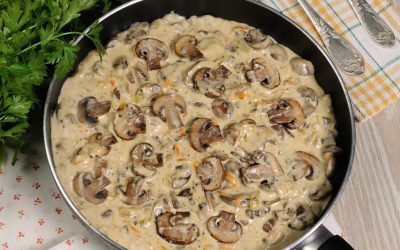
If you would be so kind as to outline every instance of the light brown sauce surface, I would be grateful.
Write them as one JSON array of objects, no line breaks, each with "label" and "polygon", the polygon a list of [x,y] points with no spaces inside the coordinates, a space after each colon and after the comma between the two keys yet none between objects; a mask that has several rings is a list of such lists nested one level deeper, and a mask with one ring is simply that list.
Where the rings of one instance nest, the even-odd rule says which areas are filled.
[{"label": "light brown sauce surface", "polygon": [[[270,43],[265,49],[255,50],[245,41],[246,33],[253,28],[246,25],[209,16],[185,18],[170,14],[149,24],[135,24],[129,29],[119,34],[111,41],[101,63],[97,52],[91,52],[80,65],[75,75],[65,81],[59,99],[59,109],[52,119],[53,152],[57,170],[63,185],[75,204],[92,225],[116,242],[129,249],[176,249],[180,246],[168,242],[158,235],[155,219],[162,212],[190,211],[190,217],[185,219],[185,223],[194,223],[200,233],[197,239],[185,248],[190,249],[279,249],[301,236],[306,230],[292,230],[299,223],[312,225],[317,220],[329,197],[313,201],[309,196],[330,185],[326,176],[328,162],[333,153],[325,153],[326,149],[333,146],[336,133],[330,98],[318,85],[313,75],[302,76],[293,71],[290,63],[296,56],[290,49],[282,47],[287,58],[280,61],[271,57],[271,45],[277,42],[268,37]],[[153,155],[162,154],[162,166],[156,168],[154,176],[144,178],[140,192],[146,191],[148,198],[142,205],[128,205],[122,202],[128,178],[134,176],[131,153],[134,147],[142,142],[153,145]],[[218,68],[221,64],[231,73],[224,81],[224,92],[221,97],[233,105],[232,115],[228,118],[218,118],[210,107],[215,99],[207,97],[198,90],[193,89],[193,74],[202,67]],[[192,121],[198,117],[208,118],[220,128],[222,135],[227,125],[247,119],[253,120],[255,124],[242,125],[235,143],[226,138],[209,145],[205,152],[198,152],[191,146],[188,135]],[[146,65],[146,61],[138,57],[134,50],[137,43],[144,38],[155,38],[163,42],[168,48],[168,58],[161,61],[161,70],[147,71],[148,79],[129,81],[129,75],[138,64]],[[179,116],[185,128],[170,129],[167,124],[151,112],[152,99],[162,93],[152,93],[149,84],[158,84],[163,94],[176,93],[184,98],[187,111]],[[104,201],[99,204],[89,202],[74,191],[73,181],[78,172],[89,172],[93,177],[95,166],[104,160],[108,166],[99,172],[111,182],[105,188],[108,192]],[[137,134],[133,140],[123,140],[115,132],[114,116],[128,103],[137,105],[146,117],[146,134]],[[210,217],[216,216],[222,211],[233,213],[242,230],[241,238],[232,245],[219,242],[211,236],[206,224]],[[197,170],[205,158],[216,155],[220,157],[224,172],[220,187],[213,191],[212,209],[207,200]],[[290,129],[291,124],[282,124],[274,129],[268,113],[281,100],[297,100],[306,116],[304,124],[295,129]],[[241,168],[248,168],[256,165],[249,159],[256,150],[272,153],[279,163],[279,168],[272,169],[271,178],[259,182],[245,183]],[[279,86],[270,90],[257,82],[249,83],[245,73],[251,70],[252,59],[264,57],[279,74]],[[79,121],[77,115],[78,103],[89,95],[100,101],[110,101],[110,111],[98,117],[98,122],[93,125]],[[203,59],[195,61],[177,56],[173,49],[176,38],[181,35],[192,35],[198,39],[197,49],[203,54]],[[113,135],[118,142],[102,149],[110,151],[102,157],[96,156],[97,142],[88,143],[88,138],[97,131],[105,137]],[[172,176],[178,171],[176,166],[182,166],[190,172],[190,178],[183,187],[171,188]],[[308,87],[315,91],[318,101],[315,110],[309,105],[313,103],[299,92],[300,87]],[[300,158],[297,151],[303,151],[316,157],[319,164],[313,164]],[[220,196],[241,195],[236,203],[228,204]],[[245,160],[240,161],[232,152],[245,151]],[[263,231],[263,225],[273,219],[271,232]],[[227,166],[228,161],[235,162],[236,167]],[[118,66],[115,62],[122,58],[124,62]],[[101,214],[110,209],[108,216]],[[135,32],[142,36],[134,37]],[[274,168],[267,162],[268,168]],[[181,192],[186,189],[186,195]],[[142,35],[139,30],[145,31]]]}]

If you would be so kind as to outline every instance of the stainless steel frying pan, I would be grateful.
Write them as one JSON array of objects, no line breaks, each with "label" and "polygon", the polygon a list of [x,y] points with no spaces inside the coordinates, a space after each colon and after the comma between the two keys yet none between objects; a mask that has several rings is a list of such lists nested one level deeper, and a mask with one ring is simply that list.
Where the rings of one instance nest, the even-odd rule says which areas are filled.
[{"label": "stainless steel frying pan", "polygon": [[[304,30],[282,14],[266,6],[250,0],[133,0],[113,10],[99,19],[104,27],[101,36],[104,43],[108,42],[115,34],[128,28],[132,23],[140,21],[151,21],[161,17],[172,11],[187,17],[194,15],[209,15],[242,22],[261,29],[265,33],[273,37],[280,43],[288,47],[302,57],[312,62],[315,68],[315,77],[325,92],[331,95],[338,130],[337,145],[343,149],[343,153],[337,157],[337,167],[331,179],[333,190],[331,199],[317,223],[300,238],[286,248],[291,249],[351,249],[349,245],[338,236],[333,236],[321,224],[331,211],[343,191],[350,174],[355,147],[355,128],[351,102],[345,88],[343,81],[334,65],[322,47],[308,34]],[[55,182],[68,205],[86,228],[104,241],[109,248],[124,249],[120,246],[91,225],[79,211],[66,192],[60,181],[53,159],[51,136],[51,125],[50,120],[55,111],[62,86],[65,79],[58,79],[54,78],[49,88],[45,105],[44,120],[44,138],[47,155]],[[91,43],[81,35],[76,42],[80,47],[75,67],[93,48]]]}]

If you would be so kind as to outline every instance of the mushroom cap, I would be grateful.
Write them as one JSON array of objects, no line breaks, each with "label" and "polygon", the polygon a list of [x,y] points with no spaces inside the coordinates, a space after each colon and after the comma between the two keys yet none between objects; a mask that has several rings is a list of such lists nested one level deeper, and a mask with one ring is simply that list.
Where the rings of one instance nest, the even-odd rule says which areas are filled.
[{"label": "mushroom cap", "polygon": [[303,110],[306,117],[307,117],[313,113],[317,107],[318,103],[318,96],[315,90],[311,88],[303,86],[301,88],[300,86],[297,90],[301,95],[303,99],[304,103],[303,106]]},{"label": "mushroom cap", "polygon": [[174,214],[168,211],[163,213],[156,217],[157,232],[162,238],[171,243],[179,245],[187,245],[192,243],[198,238],[199,234],[199,228],[194,224],[187,221],[188,217],[190,217],[190,212],[177,212]]},{"label": "mushroom cap", "polygon": [[163,42],[157,39],[151,38],[144,38],[137,43],[135,47],[135,52],[137,56],[146,60],[148,65],[149,70],[157,70],[161,68],[160,61],[161,60],[165,60],[168,58],[168,54],[169,54],[167,45]]},{"label": "mushroom cap", "polygon": [[315,74],[314,73],[314,68],[311,62],[299,57],[293,57],[295,58],[291,59],[290,64],[291,67],[294,72],[301,76],[306,76]]},{"label": "mushroom cap", "polygon": [[212,237],[221,242],[226,243],[233,243],[239,240],[242,235],[242,227],[239,223],[235,221],[235,214],[224,211],[221,211],[218,216],[214,216],[209,219],[207,223],[207,227]]},{"label": "mushroom cap", "polygon": [[244,181],[248,183],[254,182],[259,183],[266,181],[271,182],[275,175],[279,175],[283,173],[278,161],[272,153],[260,151],[255,151],[250,158],[250,162],[251,166],[243,168],[241,168],[241,171]]},{"label": "mushroom cap", "polygon": [[171,187],[175,189],[178,189],[183,187],[187,184],[191,177],[191,169],[189,166],[185,165],[179,165],[181,166],[176,166],[175,169],[174,173],[171,177]]},{"label": "mushroom cap", "polygon": [[212,110],[215,115],[219,118],[224,119],[226,119],[232,116],[234,109],[234,108],[231,102],[227,100],[219,98],[215,99],[214,99],[211,105],[212,105]]},{"label": "mushroom cap", "polygon": [[134,206],[142,205],[148,201],[149,197],[147,191],[142,190],[142,186],[144,182],[144,178],[139,176],[134,176],[136,177],[129,177],[127,183],[125,192],[122,192],[123,197],[122,197],[121,201],[126,204],[129,205],[136,205]]},{"label": "mushroom cap", "polygon": [[269,46],[270,54],[271,57],[276,60],[280,62],[284,63],[288,60],[288,56],[286,51],[285,48],[278,44],[273,44]]},{"label": "mushroom cap", "polygon": [[292,99],[281,99],[267,112],[270,122],[275,125],[278,124],[282,124],[286,126],[290,129],[295,129],[299,128],[303,126],[305,122],[305,116],[302,108],[296,100]]},{"label": "mushroom cap", "polygon": [[94,97],[84,97],[78,104],[77,117],[78,121],[82,122],[83,123],[87,122],[89,125],[94,126],[98,123],[98,117],[105,114],[109,112],[111,106],[111,102],[110,101],[106,101],[100,102]]},{"label": "mushroom cap", "polygon": [[314,224],[316,219],[311,209],[308,205],[304,204],[298,204],[296,208],[295,215],[290,221],[288,225],[288,227],[292,229],[301,231]]},{"label": "mushroom cap", "polygon": [[90,173],[86,172],[80,172],[74,177],[73,182],[73,188],[75,192],[89,202],[95,204],[99,204],[104,202],[108,195],[108,191],[104,188],[111,183],[108,178],[103,175],[99,177],[94,179]]},{"label": "mushroom cap", "polygon": [[313,180],[318,178],[322,176],[323,172],[323,171],[320,160],[311,154],[301,151],[296,151],[296,154],[299,159],[306,165],[306,171],[305,178],[309,180]]},{"label": "mushroom cap", "polygon": [[134,168],[138,165],[141,164],[146,167],[155,168],[162,167],[163,163],[162,154],[154,154],[154,149],[152,145],[148,143],[138,143],[133,149],[131,153],[132,161],[133,168]]},{"label": "mushroom cap", "polygon": [[198,176],[201,181],[203,189],[208,191],[212,191],[217,189],[221,186],[223,179],[223,172],[224,172],[222,164],[220,160],[216,157],[212,156],[207,158],[198,166],[196,170]]},{"label": "mushroom cap", "polygon": [[121,108],[117,110],[114,120],[114,130],[118,137],[125,140],[131,140],[135,138],[139,134],[144,134],[146,131],[146,121],[145,116],[139,107],[136,105],[128,103]]},{"label": "mushroom cap", "polygon": [[311,200],[318,201],[324,200],[326,198],[331,194],[333,188],[332,185],[329,180],[325,180],[318,188],[316,191],[312,191],[309,195],[309,197]]},{"label": "mushroom cap", "polygon": [[250,82],[260,82],[260,84],[264,87],[268,89],[273,89],[279,86],[280,84],[280,76],[279,72],[273,64],[265,58],[264,57],[260,57],[258,58],[254,58],[251,62],[251,70],[247,71],[246,74],[246,79]]},{"label": "mushroom cap", "polygon": [[192,61],[196,61],[203,58],[203,54],[201,52],[197,47],[198,41],[195,36],[189,35],[185,35],[178,37],[178,38],[175,42],[174,48],[175,52],[179,57],[188,58]]},{"label": "mushroom cap", "polygon": [[189,135],[189,140],[192,148],[199,152],[204,152],[208,148],[209,148],[211,144],[222,140],[222,136],[218,125],[214,125],[210,119],[206,118],[199,117],[194,120],[190,128]]},{"label": "mushroom cap", "polygon": [[271,38],[270,37],[265,35],[258,29],[253,29],[249,30],[245,38],[246,43],[255,50],[261,50],[266,48],[273,42]]},{"label": "mushroom cap", "polygon": [[198,69],[193,75],[192,80],[194,89],[199,91],[206,96],[210,98],[216,98],[221,96],[225,92],[225,88],[224,83],[231,73],[229,70],[222,65],[219,66],[219,67],[213,70],[213,69],[205,67]]},{"label": "mushroom cap", "polygon": [[183,126],[181,119],[180,114],[184,114],[186,111],[186,103],[183,97],[179,95],[175,94],[163,94],[156,97],[152,100],[152,110],[155,115],[168,124],[169,128],[174,129],[179,128]]},{"label": "mushroom cap", "polygon": [[224,138],[227,138],[229,142],[236,146],[241,143],[240,142],[240,138],[243,138],[244,134],[244,133],[243,129],[247,126],[256,126],[256,122],[254,120],[250,119],[245,119],[239,122],[235,122],[227,125],[223,130],[223,131]]}]

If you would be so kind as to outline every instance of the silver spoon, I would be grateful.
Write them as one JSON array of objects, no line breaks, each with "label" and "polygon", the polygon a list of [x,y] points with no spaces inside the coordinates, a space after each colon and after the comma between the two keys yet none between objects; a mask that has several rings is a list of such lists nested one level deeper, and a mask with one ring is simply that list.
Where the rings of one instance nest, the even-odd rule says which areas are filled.
[{"label": "silver spoon", "polygon": [[384,47],[391,47],[395,45],[395,36],[393,32],[390,28],[388,24],[377,14],[365,0],[349,0],[350,3],[358,18],[362,25],[369,35],[375,42]]},{"label": "silver spoon", "polygon": [[302,7],[314,25],[323,41],[328,52],[336,65],[342,70],[346,73],[350,75],[359,75],[364,73],[365,69],[364,64],[364,60],[361,53],[351,43],[346,40],[341,36],[328,24],[323,20],[305,0],[297,0]]}]

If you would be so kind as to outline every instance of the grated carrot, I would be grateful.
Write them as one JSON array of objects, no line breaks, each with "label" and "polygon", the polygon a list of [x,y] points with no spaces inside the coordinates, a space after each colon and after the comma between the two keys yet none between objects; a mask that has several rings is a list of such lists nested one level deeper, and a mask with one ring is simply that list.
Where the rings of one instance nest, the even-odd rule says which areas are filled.
[{"label": "grated carrot", "polygon": [[141,233],[139,229],[135,226],[131,224],[130,227],[133,232],[138,236],[141,236]]},{"label": "grated carrot", "polygon": [[175,86],[171,80],[170,79],[166,79],[164,82],[165,89],[166,88],[174,88]]},{"label": "grated carrot", "polygon": [[243,100],[249,97],[251,95],[246,92],[239,91],[241,92],[236,92],[234,95],[235,99],[238,99]]},{"label": "grated carrot", "polygon": [[175,144],[174,147],[174,151],[175,155],[179,155],[180,151],[179,145],[177,144]]},{"label": "grated carrot", "polygon": [[184,136],[186,134],[186,130],[185,127],[180,127],[179,130],[179,134],[180,136]]},{"label": "grated carrot", "polygon": [[246,31],[251,29],[251,27],[243,25],[237,25],[239,26],[234,26],[233,29],[237,29],[244,30]]},{"label": "grated carrot", "polygon": [[234,187],[237,187],[238,186],[238,182],[234,176],[228,171],[224,171],[224,176],[227,181]]},{"label": "grated carrot", "polygon": [[110,82],[111,86],[113,86],[114,87],[116,83],[117,82],[113,79],[111,79]]}]

